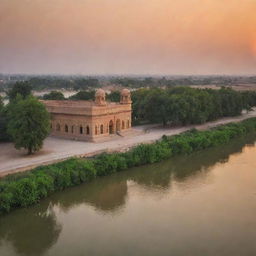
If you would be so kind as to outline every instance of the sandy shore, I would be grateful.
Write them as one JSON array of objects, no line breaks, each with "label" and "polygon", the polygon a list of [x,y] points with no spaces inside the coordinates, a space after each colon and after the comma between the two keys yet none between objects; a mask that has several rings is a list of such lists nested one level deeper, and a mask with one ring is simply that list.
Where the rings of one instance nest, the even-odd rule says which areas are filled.
[{"label": "sandy shore", "polygon": [[103,152],[124,151],[141,143],[150,143],[159,139],[164,135],[175,135],[190,129],[194,127],[200,130],[203,130],[220,125],[232,122],[237,122],[252,117],[256,117],[256,110],[254,110],[249,113],[245,113],[239,117],[225,118],[213,122],[209,122],[202,125],[194,125],[183,127],[169,128],[165,128],[158,126],[138,126],[134,128],[132,132],[128,133],[125,137],[114,136],[112,140],[103,142],[93,143],[88,142],[67,140],[53,137],[49,137],[45,140],[43,148],[41,151],[33,155],[28,156],[24,150],[18,151],[14,148],[13,143],[0,143],[0,177],[8,174],[31,169],[37,166],[57,162],[68,158],[74,156],[82,157],[87,156],[91,156]]}]

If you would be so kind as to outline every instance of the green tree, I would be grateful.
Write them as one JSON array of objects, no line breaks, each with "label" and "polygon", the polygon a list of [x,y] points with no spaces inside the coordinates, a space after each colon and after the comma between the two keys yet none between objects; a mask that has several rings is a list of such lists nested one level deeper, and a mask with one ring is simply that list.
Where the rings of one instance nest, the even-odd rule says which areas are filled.
[{"label": "green tree", "polygon": [[16,99],[17,95],[20,94],[24,100],[27,96],[31,95],[32,87],[28,81],[18,81],[20,82],[16,82],[12,88],[7,93],[7,94],[9,98],[10,102]]},{"label": "green tree", "polygon": [[107,94],[107,100],[114,102],[119,102],[120,100],[120,92],[118,91],[113,91],[109,94]]},{"label": "green tree", "polygon": [[40,102],[34,97],[30,96],[25,99],[24,100],[20,95],[14,102],[10,104],[8,114],[8,121],[7,130],[12,138],[17,149],[24,148],[28,150],[28,155],[41,149],[44,140],[47,136],[49,132],[50,124],[50,117],[44,105]]},{"label": "green tree", "polygon": [[80,91],[74,95],[73,94],[70,98],[69,96],[69,99],[74,100],[90,100],[94,99],[95,93],[95,91],[93,90],[89,91]]},{"label": "green tree", "polygon": [[0,113],[2,111],[4,107],[3,99],[0,95]]},{"label": "green tree", "polygon": [[65,98],[62,92],[56,91],[52,91],[49,93],[44,95],[43,98],[45,100],[65,100]]}]

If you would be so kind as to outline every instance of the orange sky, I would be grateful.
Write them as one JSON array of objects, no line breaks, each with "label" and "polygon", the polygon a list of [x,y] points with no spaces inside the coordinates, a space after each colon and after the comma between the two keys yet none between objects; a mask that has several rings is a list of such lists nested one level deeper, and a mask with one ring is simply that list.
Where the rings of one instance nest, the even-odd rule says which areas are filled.
[{"label": "orange sky", "polygon": [[256,74],[256,0],[0,0],[0,72],[33,73],[102,74]]}]

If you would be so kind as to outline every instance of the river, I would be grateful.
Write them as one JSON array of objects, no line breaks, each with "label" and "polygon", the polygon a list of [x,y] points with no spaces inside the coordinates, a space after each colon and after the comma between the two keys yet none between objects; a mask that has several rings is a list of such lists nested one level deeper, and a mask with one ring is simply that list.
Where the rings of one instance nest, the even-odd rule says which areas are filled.
[{"label": "river", "polygon": [[156,164],[135,168],[106,177],[97,179],[93,182],[59,192],[44,200],[39,204],[26,209],[20,209],[0,218],[0,256],[18,256],[23,255],[34,256],[80,256],[84,255],[125,256],[131,255],[146,256],[154,255],[195,256],[243,256],[256,255],[256,154],[255,137],[248,137],[234,141],[228,145],[223,146],[186,156],[178,157]]}]

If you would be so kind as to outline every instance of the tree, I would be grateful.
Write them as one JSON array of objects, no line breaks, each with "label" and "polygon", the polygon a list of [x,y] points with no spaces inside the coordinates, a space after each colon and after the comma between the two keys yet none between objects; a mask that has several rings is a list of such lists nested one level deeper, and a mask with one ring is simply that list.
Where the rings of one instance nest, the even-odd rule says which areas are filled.
[{"label": "tree", "polygon": [[114,102],[119,102],[120,100],[120,92],[118,91],[113,91],[109,94],[107,94],[107,100]]},{"label": "tree", "polygon": [[145,116],[149,121],[157,123],[158,122],[162,122],[164,126],[165,125],[167,124],[168,118],[168,99],[167,94],[163,91],[158,89],[154,89],[151,94],[150,94],[146,97],[145,104]]},{"label": "tree", "polygon": [[7,133],[7,108],[4,106],[3,101],[0,95],[0,141],[9,141],[10,139],[10,138]]},{"label": "tree", "polygon": [[89,91],[80,91],[74,95],[73,94],[70,98],[69,96],[69,99],[74,100],[90,100],[94,99],[95,93],[95,91],[93,90]]},{"label": "tree", "polygon": [[0,112],[3,110],[4,106],[3,100],[1,96],[0,97]]},{"label": "tree", "polygon": [[52,91],[49,93],[44,95],[43,98],[45,100],[65,100],[65,98],[62,92],[56,91]]},{"label": "tree", "polygon": [[20,95],[14,102],[10,104],[8,114],[8,120],[7,131],[12,138],[17,149],[24,148],[28,150],[28,155],[41,149],[44,140],[47,136],[49,132],[50,124],[50,117],[44,105],[40,102],[34,97],[30,96],[25,99],[24,100]]},{"label": "tree", "polygon": [[18,81],[20,82],[16,82],[12,88],[7,93],[7,94],[9,98],[10,102],[16,99],[17,95],[20,94],[24,100],[27,96],[31,95],[32,87],[29,82],[25,81]]}]

